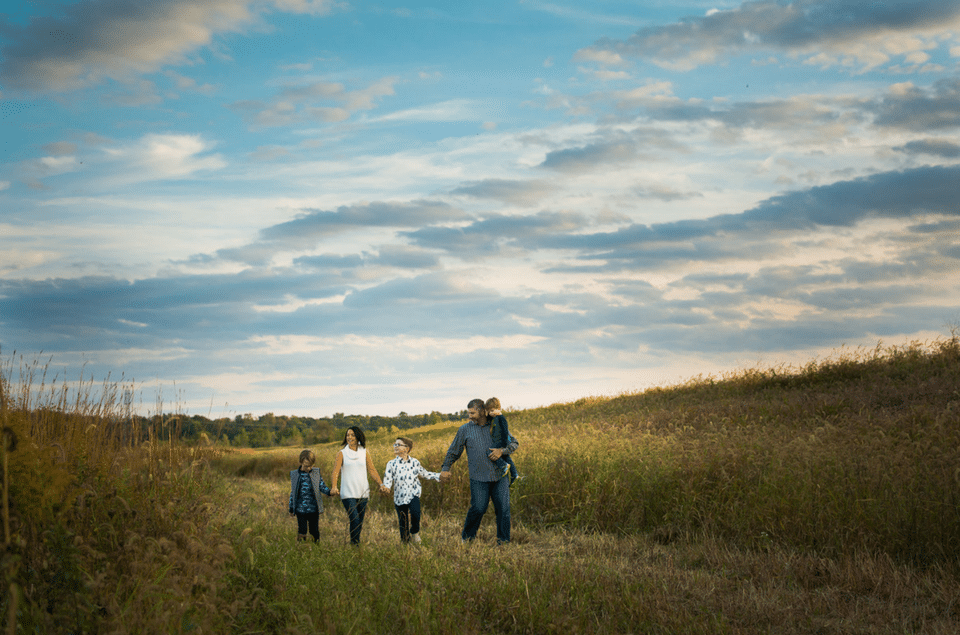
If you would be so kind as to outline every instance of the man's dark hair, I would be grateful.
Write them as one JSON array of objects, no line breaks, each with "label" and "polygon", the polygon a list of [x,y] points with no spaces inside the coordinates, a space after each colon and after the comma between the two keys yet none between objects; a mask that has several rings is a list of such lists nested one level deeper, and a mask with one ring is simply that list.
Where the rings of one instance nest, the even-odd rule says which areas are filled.
[{"label": "man's dark hair", "polygon": [[480,415],[480,420],[482,424],[485,421],[489,421],[490,417],[487,412],[484,400],[478,398],[471,400],[468,404],[468,409],[474,408],[478,411]]}]

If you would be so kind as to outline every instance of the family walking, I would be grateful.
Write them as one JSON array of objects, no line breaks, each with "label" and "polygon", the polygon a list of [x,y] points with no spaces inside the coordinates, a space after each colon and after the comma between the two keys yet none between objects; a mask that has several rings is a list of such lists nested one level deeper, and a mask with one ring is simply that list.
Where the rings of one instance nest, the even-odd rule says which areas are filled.
[{"label": "family walking", "polygon": [[301,451],[299,468],[290,471],[291,487],[288,512],[297,519],[298,528],[297,541],[306,541],[309,534],[316,543],[319,539],[319,516],[324,510],[321,495],[339,496],[347,516],[351,544],[359,546],[370,490],[368,477],[373,479],[382,494],[389,494],[392,490],[401,542],[420,544],[422,479],[444,482],[450,478],[452,467],[466,449],[470,482],[471,500],[461,534],[461,541],[469,542],[474,539],[491,499],[496,513],[497,544],[510,542],[510,487],[519,476],[510,455],[518,448],[518,441],[510,435],[506,419],[502,414],[499,400],[492,398],[486,402],[477,398],[468,403],[469,420],[459,428],[447,452],[440,472],[430,472],[415,458],[410,456],[414,443],[409,437],[396,437],[393,446],[395,457],[386,464],[382,480],[366,447],[366,437],[357,425],[348,429],[335,459],[330,486],[326,484],[315,465],[317,456],[310,450]]}]

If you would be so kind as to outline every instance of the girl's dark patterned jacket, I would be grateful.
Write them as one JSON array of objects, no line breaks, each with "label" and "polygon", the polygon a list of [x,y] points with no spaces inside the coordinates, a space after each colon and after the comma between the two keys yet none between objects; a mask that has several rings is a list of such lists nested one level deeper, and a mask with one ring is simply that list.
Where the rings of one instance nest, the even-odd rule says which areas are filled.
[{"label": "girl's dark patterned jacket", "polygon": [[[322,499],[320,493],[330,496],[330,489],[324,482],[318,468],[313,468],[308,473],[316,500],[319,512],[324,512]],[[289,503],[289,512],[294,513],[297,507],[299,492],[298,484],[301,471],[300,468],[290,471],[291,483],[291,491]]]}]

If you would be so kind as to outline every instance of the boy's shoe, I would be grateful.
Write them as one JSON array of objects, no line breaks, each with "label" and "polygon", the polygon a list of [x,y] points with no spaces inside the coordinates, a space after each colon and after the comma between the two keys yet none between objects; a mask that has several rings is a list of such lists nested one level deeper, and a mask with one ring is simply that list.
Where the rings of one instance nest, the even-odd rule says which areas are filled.
[{"label": "boy's shoe", "polygon": [[417,545],[421,544],[421,537],[419,533],[414,533],[416,534],[410,534],[410,540],[413,544],[417,544]]},{"label": "boy's shoe", "polygon": [[516,478],[512,479],[510,483],[510,487],[511,487],[518,481],[524,478],[522,475],[518,475]]},{"label": "boy's shoe", "polygon": [[506,464],[501,474],[501,478],[508,476],[510,472],[510,468],[509,464]]}]

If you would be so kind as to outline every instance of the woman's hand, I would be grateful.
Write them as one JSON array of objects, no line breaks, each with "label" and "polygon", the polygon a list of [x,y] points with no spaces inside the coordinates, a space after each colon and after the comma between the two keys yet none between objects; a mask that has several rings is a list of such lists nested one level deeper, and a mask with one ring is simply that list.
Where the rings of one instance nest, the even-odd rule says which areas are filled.
[{"label": "woman's hand", "polygon": [[338,488],[334,487],[333,486],[330,490],[331,493],[329,494],[332,496],[336,496],[340,493],[339,492]]}]

